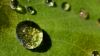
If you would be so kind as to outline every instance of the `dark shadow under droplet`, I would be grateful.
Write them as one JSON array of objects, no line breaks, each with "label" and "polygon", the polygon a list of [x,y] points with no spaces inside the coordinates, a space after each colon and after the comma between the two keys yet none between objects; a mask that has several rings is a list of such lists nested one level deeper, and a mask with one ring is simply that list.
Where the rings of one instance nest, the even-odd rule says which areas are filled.
[{"label": "dark shadow under droplet", "polygon": [[100,23],[100,18],[98,18],[98,23]]}]

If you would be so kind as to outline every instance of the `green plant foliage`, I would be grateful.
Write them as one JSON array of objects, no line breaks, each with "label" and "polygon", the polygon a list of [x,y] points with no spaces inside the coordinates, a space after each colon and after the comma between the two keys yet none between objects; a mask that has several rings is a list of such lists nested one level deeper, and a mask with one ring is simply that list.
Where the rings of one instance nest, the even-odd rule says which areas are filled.
[{"label": "green plant foliage", "polygon": [[[66,0],[67,1],[71,4],[71,11],[69,12],[62,11],[61,6],[62,2],[66,2],[65,1],[65,0],[55,0],[56,4],[57,2],[58,7],[54,8],[50,8],[46,6],[45,5],[45,1],[43,0],[29,0],[32,1],[28,3],[27,0],[18,0],[21,5],[24,6],[28,5],[33,6],[37,11],[37,15],[35,16],[33,16],[29,14],[22,15],[24,14],[15,13],[9,6],[9,0],[0,0],[1,5],[0,12],[0,45],[0,56],[92,56],[92,52],[95,50],[100,54],[100,27],[99,27],[95,24],[97,23],[97,19],[100,18],[100,5],[99,0]],[[51,48],[47,51],[43,53],[33,52],[30,51],[24,48],[19,43],[16,39],[16,28],[17,24],[25,20],[30,20],[35,22],[38,23],[39,26],[47,32],[51,39],[52,44]],[[80,16],[80,8],[84,8],[88,13],[89,11],[90,19],[88,20],[81,20],[79,14]],[[9,25],[7,27],[1,27],[5,25]],[[3,7],[2,5],[6,5],[4,6]],[[10,23],[10,27],[9,24],[9,22]],[[47,40],[46,42],[48,42]],[[47,46],[46,44],[45,46]],[[9,7],[6,7],[7,6]],[[4,9],[1,9],[2,8]]]}]

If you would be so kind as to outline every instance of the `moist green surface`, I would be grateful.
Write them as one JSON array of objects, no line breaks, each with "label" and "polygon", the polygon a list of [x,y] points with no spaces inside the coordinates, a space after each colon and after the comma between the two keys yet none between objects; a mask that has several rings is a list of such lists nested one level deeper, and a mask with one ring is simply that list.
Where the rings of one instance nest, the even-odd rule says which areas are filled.
[{"label": "moist green surface", "polygon": [[[66,0],[55,0],[56,4],[57,2],[57,6],[56,8],[48,7],[44,2],[44,0],[29,0],[32,1],[28,3],[27,0],[19,0],[20,4],[23,6],[33,6],[37,11],[37,15],[30,15],[29,13],[25,14],[20,14],[12,10],[9,5],[10,0],[1,0],[0,3],[0,56],[91,56],[91,52],[95,50],[98,50],[100,53],[100,27],[97,23],[97,20],[100,16],[100,1],[98,0],[67,0],[71,5],[71,10],[70,12],[66,12],[61,9],[61,4],[66,1]],[[50,49],[46,52],[43,53],[33,52],[30,51],[25,49],[22,45],[20,45],[16,38],[16,27],[19,22],[23,21],[24,20],[30,20],[35,22],[43,29],[48,33],[52,41],[52,45]],[[85,8],[90,14],[90,19],[88,20],[84,20],[79,17],[79,14],[80,8]]]}]

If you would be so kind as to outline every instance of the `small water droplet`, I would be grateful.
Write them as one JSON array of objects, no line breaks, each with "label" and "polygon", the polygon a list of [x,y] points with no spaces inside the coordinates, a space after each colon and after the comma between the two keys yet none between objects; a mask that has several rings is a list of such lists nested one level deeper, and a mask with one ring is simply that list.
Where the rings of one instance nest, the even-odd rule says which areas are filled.
[{"label": "small water droplet", "polygon": [[92,54],[92,56],[99,56],[99,52],[97,51],[93,51]]}]

